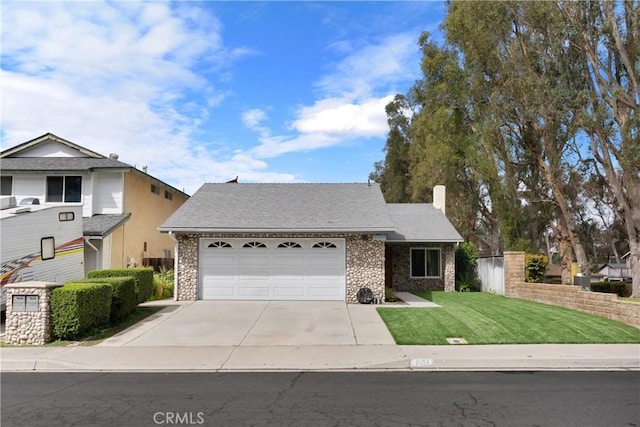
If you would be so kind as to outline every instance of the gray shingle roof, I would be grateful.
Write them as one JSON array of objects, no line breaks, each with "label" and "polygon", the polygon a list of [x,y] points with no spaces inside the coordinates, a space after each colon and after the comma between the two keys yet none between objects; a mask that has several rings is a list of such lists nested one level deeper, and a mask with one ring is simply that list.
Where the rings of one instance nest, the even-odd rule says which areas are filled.
[{"label": "gray shingle roof", "polygon": [[32,157],[5,157],[0,160],[0,168],[3,173],[18,173],[44,171],[84,172],[94,169],[131,169],[132,166],[120,161],[108,158],[68,157],[44,157],[40,158]]},{"label": "gray shingle roof", "polygon": [[441,210],[434,208],[432,204],[420,204],[407,203],[403,204],[387,204],[388,210],[396,227],[396,231],[388,234],[387,241],[440,242],[463,242],[462,238]]},{"label": "gray shingle roof", "polygon": [[170,217],[158,228],[162,231],[187,232],[220,231],[296,231],[320,232],[324,231],[341,232],[353,231],[386,232],[395,229],[378,185],[358,184],[208,184],[204,185]]},{"label": "gray shingle roof", "polygon": [[131,213],[126,213],[124,214],[103,214],[97,215],[87,218],[83,218],[83,235],[89,237],[93,236],[98,237],[103,237],[108,235],[130,218]]}]

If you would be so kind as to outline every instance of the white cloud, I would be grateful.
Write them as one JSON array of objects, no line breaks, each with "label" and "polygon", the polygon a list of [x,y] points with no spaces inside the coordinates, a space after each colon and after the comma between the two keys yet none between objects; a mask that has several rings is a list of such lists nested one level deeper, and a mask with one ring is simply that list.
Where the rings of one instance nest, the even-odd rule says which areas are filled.
[{"label": "white cloud", "polygon": [[310,107],[303,107],[298,112],[298,118],[292,123],[292,128],[302,133],[309,134],[315,134],[319,133],[338,136],[359,137],[377,137],[385,135],[388,131],[385,107],[393,98],[393,94],[380,98],[368,98],[356,102],[348,99],[330,98],[320,100]]},{"label": "white cloud", "polygon": [[11,2],[2,4],[1,30],[3,62],[1,71],[2,145],[6,148],[50,132],[104,154],[119,152],[121,160],[139,167],[147,166],[150,173],[192,194],[203,182],[223,181],[237,175],[252,181],[293,181],[293,175],[269,172],[265,162],[243,155],[234,155],[230,149],[213,152],[209,148],[194,142],[201,122],[209,116],[209,108],[219,105],[229,93],[228,89],[217,89],[215,82],[202,77],[202,70],[214,75],[225,75],[232,61],[255,52],[245,47],[227,48],[222,42],[220,22],[206,11],[191,4],[126,2],[97,3],[67,2]]},{"label": "white cloud", "polygon": [[388,131],[388,127],[385,107],[393,98],[397,92],[406,90],[396,86],[412,80],[417,72],[419,55],[415,34],[403,33],[384,38],[377,43],[362,46],[358,49],[353,48],[352,43],[346,41],[333,43],[329,48],[334,51],[347,55],[334,65],[332,71],[320,78],[315,86],[321,91],[321,98],[311,105],[301,106],[295,111],[295,118],[288,127],[296,134],[273,136],[262,127],[253,130],[259,131],[261,144],[252,150],[253,155],[263,158],[273,157],[292,152],[302,152],[344,144],[356,138],[384,138]]},{"label": "white cloud", "polygon": [[264,121],[267,117],[267,114],[263,110],[255,108],[257,109],[246,110],[242,115],[242,121],[247,127],[251,129],[255,129],[259,127],[260,123]]},{"label": "white cloud", "polygon": [[413,33],[403,33],[389,36],[375,43],[353,48],[352,54],[337,63],[333,71],[322,77],[317,83],[317,87],[325,94],[346,98],[357,99],[367,98],[381,91],[390,92],[398,92],[397,84],[403,82],[414,79],[419,67],[419,51],[417,45],[417,35]]}]

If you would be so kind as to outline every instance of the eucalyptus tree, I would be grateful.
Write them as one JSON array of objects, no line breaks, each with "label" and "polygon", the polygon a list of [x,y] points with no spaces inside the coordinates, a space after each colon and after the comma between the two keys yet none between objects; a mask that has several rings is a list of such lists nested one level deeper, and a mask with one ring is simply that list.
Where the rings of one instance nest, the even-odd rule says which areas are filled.
[{"label": "eucalyptus tree", "polygon": [[[581,72],[579,53],[563,31],[563,19],[555,4],[546,2],[506,2],[492,3],[491,7],[479,2],[452,2],[444,24],[448,42],[457,47],[463,55],[465,68],[469,74],[473,101],[481,109],[478,122],[485,136],[484,141],[502,169],[500,173],[511,191],[509,203],[516,207],[518,200],[531,205],[552,205],[559,242],[568,241],[583,272],[588,274],[590,263],[582,244],[574,211],[566,192],[569,178],[575,169],[577,160],[571,155],[570,148],[577,131],[575,111],[581,96],[580,85],[574,80]],[[564,265],[566,271],[572,259],[571,253],[564,252]],[[523,225],[514,219],[511,224]]]},{"label": "eucalyptus tree", "polygon": [[633,281],[633,296],[640,296],[640,121],[637,111],[640,103],[640,36],[639,32],[640,10],[638,1],[629,0],[622,2],[598,1],[562,2],[557,5],[564,19],[566,30],[573,36],[571,42],[581,53],[581,63],[584,71],[581,81],[585,94],[580,110],[580,126],[589,141],[589,154],[585,161],[592,162],[596,174],[602,176],[611,189],[616,214],[624,223],[628,240]]}]

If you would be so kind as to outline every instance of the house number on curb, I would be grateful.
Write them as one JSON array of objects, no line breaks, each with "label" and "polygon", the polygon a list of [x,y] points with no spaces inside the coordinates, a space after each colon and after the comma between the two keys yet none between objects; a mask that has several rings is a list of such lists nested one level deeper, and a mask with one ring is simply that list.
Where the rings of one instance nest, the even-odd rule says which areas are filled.
[{"label": "house number on curb", "polygon": [[12,295],[12,311],[33,312],[39,311],[39,295]]},{"label": "house number on curb", "polygon": [[411,366],[414,367],[429,366],[433,364],[433,360],[431,359],[412,359],[411,362]]}]

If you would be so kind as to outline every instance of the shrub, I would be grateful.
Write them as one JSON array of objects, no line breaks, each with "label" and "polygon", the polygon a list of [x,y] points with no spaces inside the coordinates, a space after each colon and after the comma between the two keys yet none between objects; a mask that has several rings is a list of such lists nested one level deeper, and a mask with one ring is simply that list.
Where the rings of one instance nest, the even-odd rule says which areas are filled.
[{"label": "shrub", "polygon": [[153,273],[153,268],[138,268],[113,269],[99,270],[93,270],[88,273],[88,278],[99,278],[132,276],[135,280],[136,303],[138,304],[147,301],[151,296],[154,290]]},{"label": "shrub", "polygon": [[471,272],[468,272],[463,275],[458,277],[456,281],[455,286],[456,291],[461,292],[481,291],[481,283],[479,277],[475,274]]},{"label": "shrub", "polygon": [[533,283],[541,283],[545,273],[548,262],[548,257],[543,255],[526,254],[525,259],[525,278],[526,282]]},{"label": "shrub", "polygon": [[611,293],[616,294],[621,297],[627,297],[631,296],[632,292],[632,288],[630,284],[622,282],[596,282],[590,284],[590,289],[592,292]]},{"label": "shrub", "polygon": [[158,273],[154,273],[154,293],[151,299],[159,299],[168,298],[173,296],[174,286],[174,274],[173,269],[167,269],[162,267]]},{"label": "shrub", "polygon": [[456,290],[460,290],[461,286],[468,285],[468,279],[472,276],[476,276],[477,268],[477,259],[478,255],[477,250],[474,244],[470,242],[464,242],[456,247],[455,255],[456,285],[455,283]]},{"label": "shrub", "polygon": [[94,283],[68,283],[61,287],[53,290],[51,294],[51,311],[53,335],[60,339],[74,339],[79,337],[91,327],[107,323],[110,317],[111,297],[112,291],[110,285]]},{"label": "shrub", "polygon": [[108,284],[112,289],[112,296],[110,312],[110,322],[114,323],[119,322],[135,310],[137,306],[137,302],[135,290],[135,279],[131,276],[125,276],[121,277],[115,277],[97,278],[85,279],[77,282],[86,283],[99,283]]}]

